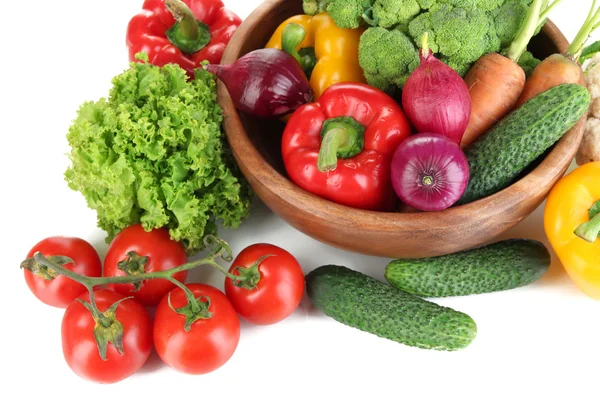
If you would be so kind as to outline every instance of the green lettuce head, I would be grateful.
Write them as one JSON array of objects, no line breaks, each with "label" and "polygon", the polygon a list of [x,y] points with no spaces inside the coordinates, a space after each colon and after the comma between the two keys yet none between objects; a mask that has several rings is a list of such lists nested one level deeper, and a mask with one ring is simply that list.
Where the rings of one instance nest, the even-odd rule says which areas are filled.
[{"label": "green lettuce head", "polygon": [[237,228],[248,215],[250,207],[250,188],[239,172],[228,148],[221,127],[223,118],[221,109],[216,102],[216,79],[208,72],[197,70],[195,80],[189,80],[184,70],[173,64],[158,67],[148,63],[146,55],[140,54],[140,62],[132,63],[130,68],[113,79],[108,99],[103,98],[96,102],[85,102],[80,108],[67,136],[71,151],[69,156],[71,163],[65,174],[69,187],[83,194],[89,207],[97,212],[98,226],[108,233],[107,242],[111,241],[118,232],[129,225],[141,223],[146,230],[162,227],[168,228],[172,238],[182,243],[189,253],[202,250],[205,235],[217,235],[217,222],[226,227]]}]

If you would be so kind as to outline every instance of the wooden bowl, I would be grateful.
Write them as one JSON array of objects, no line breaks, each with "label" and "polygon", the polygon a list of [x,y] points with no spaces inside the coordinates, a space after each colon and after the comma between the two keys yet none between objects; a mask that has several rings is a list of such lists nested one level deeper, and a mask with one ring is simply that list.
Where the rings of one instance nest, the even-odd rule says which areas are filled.
[{"label": "wooden bowl", "polygon": [[[511,186],[486,198],[439,212],[426,212],[418,213],[400,212],[390,213],[365,211],[340,205],[318,197],[300,188],[287,178],[281,155],[281,136],[285,125],[278,121],[266,121],[237,112],[224,85],[218,82],[218,101],[224,111],[224,128],[236,162],[259,198],[274,212],[296,229],[324,243],[353,252],[385,257],[417,258],[452,253],[483,244],[492,240],[527,217],[542,203],[555,183],[564,175],[575,155],[584,131],[585,117],[518,181]],[[222,64],[229,64],[250,51],[264,47],[278,25],[291,16],[302,13],[301,0],[266,0],[241,25],[229,43],[222,59]],[[540,59],[558,51],[565,52],[569,43],[557,27],[549,20],[542,31],[531,43],[530,49]]]}]

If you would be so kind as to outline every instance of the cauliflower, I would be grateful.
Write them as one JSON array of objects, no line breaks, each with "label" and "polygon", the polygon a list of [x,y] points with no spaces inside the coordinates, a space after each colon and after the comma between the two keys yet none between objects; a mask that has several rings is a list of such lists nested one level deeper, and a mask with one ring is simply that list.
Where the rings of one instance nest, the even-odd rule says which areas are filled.
[{"label": "cauliflower", "polygon": [[579,166],[590,162],[600,161],[600,52],[590,60],[585,73],[587,86],[592,100],[583,138],[576,156],[576,161]]},{"label": "cauliflower", "polygon": [[587,120],[585,132],[575,160],[579,166],[590,162],[600,161],[600,119],[592,117]]}]

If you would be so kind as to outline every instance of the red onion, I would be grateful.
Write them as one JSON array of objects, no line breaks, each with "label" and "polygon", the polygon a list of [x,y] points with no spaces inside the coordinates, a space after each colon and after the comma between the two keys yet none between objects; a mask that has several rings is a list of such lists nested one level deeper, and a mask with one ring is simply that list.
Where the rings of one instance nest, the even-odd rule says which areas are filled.
[{"label": "red onion", "polygon": [[253,51],[238,59],[235,63],[228,65],[213,64],[205,65],[205,69],[219,78],[227,88],[236,108],[248,114],[266,118],[276,118],[292,112],[304,104],[312,101],[314,97],[312,89],[299,63],[290,55],[284,51],[272,48]]},{"label": "red onion", "polygon": [[434,57],[427,44],[427,32],[423,36],[423,44],[420,53],[420,66],[411,73],[403,89],[402,98],[403,108],[412,124],[418,132],[436,132],[446,136],[459,145],[469,122],[471,111],[471,100],[468,87],[460,75],[453,69]]},{"label": "red onion", "polygon": [[407,138],[396,150],[393,156],[391,170],[392,184],[396,193],[403,203],[423,211],[439,211],[448,208],[457,202],[466,190],[469,179],[469,167],[468,160],[458,144],[443,135],[428,133],[420,133]]}]

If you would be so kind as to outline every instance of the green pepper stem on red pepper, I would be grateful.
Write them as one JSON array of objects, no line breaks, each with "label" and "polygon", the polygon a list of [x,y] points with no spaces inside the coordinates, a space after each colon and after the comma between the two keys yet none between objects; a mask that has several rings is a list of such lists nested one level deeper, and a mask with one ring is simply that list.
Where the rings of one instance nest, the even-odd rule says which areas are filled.
[{"label": "green pepper stem on red pepper", "polygon": [[225,8],[221,0],[145,0],[143,6],[144,11],[132,18],[129,23],[127,30],[126,40],[129,51],[129,60],[133,62],[137,61],[136,54],[142,52],[147,53],[149,62],[154,65],[161,66],[170,63],[176,63],[186,70],[190,77],[194,77],[194,70],[200,67],[201,63],[206,60],[213,64],[218,64],[222,57],[225,47],[242,21],[238,16]]},{"label": "green pepper stem on red pepper", "polygon": [[344,159],[354,157],[362,151],[364,146],[364,133],[365,127],[351,117],[340,117],[329,119],[325,121],[321,132],[322,142],[317,164],[319,171],[323,172],[328,171],[335,170],[338,162],[338,157]]},{"label": "green pepper stem on red pepper", "polygon": [[397,199],[391,183],[391,161],[394,151],[411,133],[410,124],[398,104],[389,96],[383,92],[367,85],[358,83],[338,83],[329,87],[316,103],[307,104],[294,112],[287,124],[282,139],[282,152],[284,164],[289,177],[298,186],[325,199],[354,208],[382,211],[392,211]]},{"label": "green pepper stem on red pepper", "polygon": [[165,0],[165,6],[173,15],[177,21],[166,33],[167,38],[177,47],[183,52],[190,54],[198,52],[210,42],[211,36],[209,27],[200,21],[198,21],[188,6],[181,0]]}]

